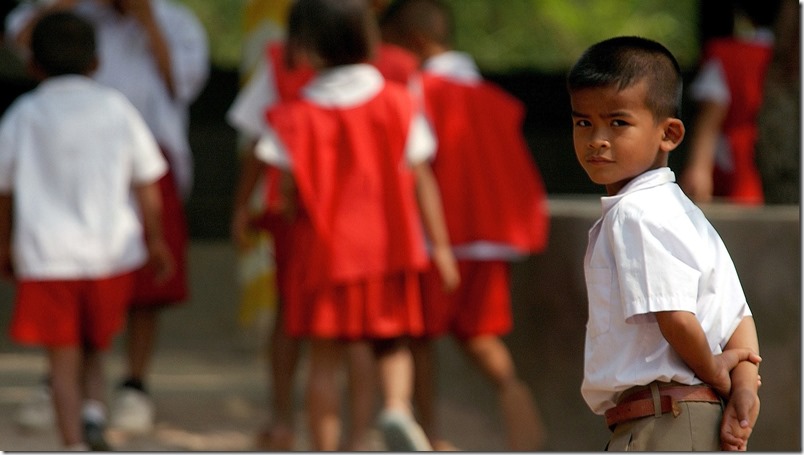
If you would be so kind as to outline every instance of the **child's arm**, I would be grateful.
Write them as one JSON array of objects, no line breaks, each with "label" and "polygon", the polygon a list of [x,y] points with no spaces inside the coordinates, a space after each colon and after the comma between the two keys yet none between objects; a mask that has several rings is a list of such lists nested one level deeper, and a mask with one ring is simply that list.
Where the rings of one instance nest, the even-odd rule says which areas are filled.
[{"label": "child's arm", "polygon": [[134,185],[135,196],[141,211],[146,244],[148,252],[148,266],[153,267],[154,272],[157,282],[163,282],[167,280],[173,275],[175,267],[174,261],[163,235],[161,220],[162,207],[160,190],[157,181],[151,183]]},{"label": "child's arm", "polygon": [[[758,365],[751,362],[742,361],[731,372],[732,391],[725,410],[721,427],[721,442],[723,450],[746,450],[748,441],[758,417],[760,406],[760,401],[758,396],[759,380]],[[751,316],[743,318],[724,349],[747,348],[759,353],[759,345],[754,320]]]},{"label": "child's arm", "polygon": [[4,278],[13,279],[14,277],[11,255],[11,242],[12,210],[12,196],[10,192],[5,194],[0,194],[0,273]]},{"label": "child's arm", "polygon": [[253,147],[249,147],[249,152],[243,160],[240,173],[235,192],[234,201],[234,205],[230,230],[231,236],[236,245],[241,248],[248,248],[248,236],[250,221],[249,200],[259,179],[260,174],[264,172],[265,164],[256,157],[253,152]]},{"label": "child's arm", "polygon": [[443,282],[444,289],[448,291],[454,290],[461,283],[456,261],[451,249],[446,223],[444,217],[440,193],[437,183],[431,169],[427,163],[414,164],[413,170],[416,176],[416,187],[419,206],[424,225],[432,245],[432,260],[438,269]]},{"label": "child's arm", "polygon": [[719,355],[713,355],[710,349],[702,327],[693,313],[682,311],[666,311],[654,313],[663,336],[682,359],[693,371],[696,376],[716,390],[724,398],[730,397],[731,387],[730,371],[740,362],[746,360],[757,363],[761,360],[756,352],[747,346],[727,350]]}]

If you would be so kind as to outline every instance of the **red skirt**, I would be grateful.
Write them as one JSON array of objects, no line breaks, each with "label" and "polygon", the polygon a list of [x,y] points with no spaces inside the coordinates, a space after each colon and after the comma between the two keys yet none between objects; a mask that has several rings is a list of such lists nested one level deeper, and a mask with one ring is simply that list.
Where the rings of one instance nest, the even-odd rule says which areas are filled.
[{"label": "red skirt", "polygon": [[423,332],[423,324],[418,271],[409,271],[370,279],[324,287],[314,291],[305,291],[292,284],[287,287],[287,298],[284,304],[286,328],[289,334],[296,337],[352,340],[383,339],[407,336],[420,336]]},{"label": "red skirt", "polygon": [[513,328],[510,295],[510,267],[507,261],[464,261],[458,262],[461,279],[460,287],[450,294],[443,292],[441,279],[435,267],[422,274],[422,287],[425,336],[435,337],[451,334],[460,339],[466,339],[484,335],[505,335]]},{"label": "red skirt", "polygon": [[175,266],[175,274],[165,282],[157,283],[153,270],[146,266],[137,271],[135,289],[131,304],[133,306],[155,306],[176,305],[184,302],[188,297],[187,259],[188,239],[188,230],[183,207],[172,172],[168,171],[158,182],[162,201],[162,227],[164,236],[174,260]]}]

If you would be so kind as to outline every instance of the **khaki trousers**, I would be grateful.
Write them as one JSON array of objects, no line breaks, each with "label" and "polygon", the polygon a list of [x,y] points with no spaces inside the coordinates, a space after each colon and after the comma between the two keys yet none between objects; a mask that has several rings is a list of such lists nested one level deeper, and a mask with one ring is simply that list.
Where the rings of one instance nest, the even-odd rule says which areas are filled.
[{"label": "khaki trousers", "polygon": [[705,402],[679,402],[680,413],[677,417],[670,413],[661,414],[661,417],[649,416],[618,424],[614,429],[606,449],[608,451],[720,451],[720,439],[719,435],[723,409],[721,404]]}]

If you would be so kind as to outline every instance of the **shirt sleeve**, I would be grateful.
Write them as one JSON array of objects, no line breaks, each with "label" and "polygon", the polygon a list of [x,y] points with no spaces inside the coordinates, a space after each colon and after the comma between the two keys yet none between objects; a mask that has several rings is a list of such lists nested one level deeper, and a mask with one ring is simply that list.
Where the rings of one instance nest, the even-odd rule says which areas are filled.
[{"label": "shirt sleeve", "polygon": [[413,116],[410,127],[406,145],[405,154],[408,164],[412,166],[424,162],[433,158],[435,154],[437,143],[435,136],[431,127],[425,116],[419,112]]},{"label": "shirt sleeve", "polygon": [[721,63],[716,59],[709,59],[702,67],[697,77],[690,86],[690,92],[692,99],[700,102],[705,101],[714,102],[723,105],[730,105],[730,94],[728,84],[724,75]]},{"label": "shirt sleeve", "polygon": [[250,138],[257,138],[266,131],[266,125],[265,114],[266,110],[275,104],[278,98],[277,96],[270,63],[263,59],[263,63],[259,65],[247,84],[238,94],[226,115],[227,122],[240,133]]},{"label": "shirt sleeve", "polygon": [[287,149],[273,129],[268,125],[266,125],[266,130],[262,135],[256,145],[255,150],[255,154],[257,158],[266,163],[284,170],[290,170],[292,167],[292,161]]},{"label": "shirt sleeve", "polygon": [[137,184],[146,184],[156,181],[168,172],[168,164],[150,130],[135,107],[122,98],[124,106],[123,111],[127,113],[128,120],[126,124],[129,130],[130,142],[132,153],[132,183]]},{"label": "shirt sleeve", "polygon": [[160,25],[170,48],[173,82],[176,98],[185,103],[191,103],[200,93],[207,81],[210,68],[208,42],[206,32],[201,23],[190,10],[185,7],[173,4],[161,3],[154,3],[154,5],[164,5],[160,9]]},{"label": "shirt sleeve", "polygon": [[14,181],[14,168],[16,160],[16,152],[19,148],[15,142],[16,133],[21,126],[17,120],[20,116],[16,115],[16,110],[13,105],[5,114],[0,123],[0,193],[9,193],[13,191]]},{"label": "shirt sleeve", "polygon": [[631,214],[619,215],[615,221],[610,234],[616,270],[619,282],[621,300],[626,321],[636,323],[654,319],[652,313],[663,311],[686,311],[696,314],[698,287],[701,273],[689,263],[694,254],[688,253],[690,248],[695,249],[698,245],[694,240],[697,236],[693,227],[680,223],[670,226],[652,222],[641,215]]}]

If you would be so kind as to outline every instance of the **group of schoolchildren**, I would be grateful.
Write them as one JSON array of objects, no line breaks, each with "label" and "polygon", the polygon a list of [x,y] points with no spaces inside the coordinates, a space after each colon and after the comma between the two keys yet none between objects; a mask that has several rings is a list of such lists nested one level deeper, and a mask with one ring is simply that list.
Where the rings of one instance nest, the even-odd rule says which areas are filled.
[{"label": "group of schoolchildren", "polygon": [[[545,449],[545,427],[527,385],[520,379],[501,336],[512,330],[509,261],[546,248],[549,218],[544,185],[520,129],[525,112],[520,102],[483,79],[470,55],[453,50],[451,11],[439,0],[396,0],[379,15],[366,0],[296,0],[289,8],[286,39],[265,49],[265,63],[228,111],[229,122],[252,139],[236,191],[232,223],[233,239],[243,241],[249,229],[268,229],[274,237],[280,301],[272,347],[275,417],[258,439],[257,450],[293,450],[292,381],[301,341],[310,344],[305,411],[313,450],[362,450],[375,416],[375,381],[381,398],[376,423],[391,451],[454,449],[437,431],[433,340],[451,334],[495,387],[510,450],[527,451]],[[571,70],[568,79],[576,156],[592,181],[606,187],[602,218],[592,227],[584,264],[590,301],[582,394],[594,413],[604,415],[612,431],[609,450],[690,450],[745,449],[759,411],[758,343],[753,321],[733,265],[720,238],[697,207],[679,189],[667,164],[668,154],[682,142],[685,131],[679,117],[682,78],[675,58],[659,43],[638,37],[617,37],[591,46]],[[31,35],[32,64],[45,81],[11,108],[0,126],[0,251],[5,271],[19,282],[12,338],[47,347],[57,421],[65,448],[96,448],[81,430],[81,402],[103,379],[80,374],[100,365],[90,354],[105,350],[122,325],[135,269],[147,262],[162,280],[174,269],[160,219],[165,212],[155,183],[167,170],[166,160],[125,97],[88,79],[97,65],[92,27],[72,13],[58,12],[40,17]],[[342,435],[340,370],[349,363],[350,433]],[[256,218],[247,202],[260,181],[266,210]],[[59,275],[77,263],[84,276]],[[87,266],[86,248],[103,251]],[[54,316],[69,303],[77,316]]]}]

